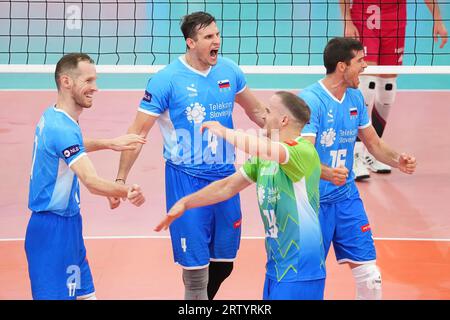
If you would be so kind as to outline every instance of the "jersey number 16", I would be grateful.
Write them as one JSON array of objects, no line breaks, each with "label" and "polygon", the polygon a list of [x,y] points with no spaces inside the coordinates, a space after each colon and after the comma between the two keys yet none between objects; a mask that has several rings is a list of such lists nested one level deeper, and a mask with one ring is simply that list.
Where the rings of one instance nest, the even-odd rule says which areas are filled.
[{"label": "jersey number 16", "polygon": [[331,167],[337,168],[338,167],[344,167],[345,165],[346,159],[347,149],[340,149],[338,150],[334,150],[330,151],[330,154],[332,158],[332,163]]}]

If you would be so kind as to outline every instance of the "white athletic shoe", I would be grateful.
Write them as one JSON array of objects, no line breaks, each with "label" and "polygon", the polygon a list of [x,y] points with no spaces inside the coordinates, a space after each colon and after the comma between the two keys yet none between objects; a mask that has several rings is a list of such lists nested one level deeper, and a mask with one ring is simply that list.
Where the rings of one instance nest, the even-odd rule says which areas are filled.
[{"label": "white athletic shoe", "polygon": [[370,173],[365,164],[359,152],[354,154],[353,171],[355,175],[355,180],[358,181],[370,178]]},{"label": "white athletic shoe", "polygon": [[391,167],[377,160],[367,151],[366,152],[364,158],[364,163],[367,167],[369,169],[373,172],[377,173],[386,174],[391,173]]}]

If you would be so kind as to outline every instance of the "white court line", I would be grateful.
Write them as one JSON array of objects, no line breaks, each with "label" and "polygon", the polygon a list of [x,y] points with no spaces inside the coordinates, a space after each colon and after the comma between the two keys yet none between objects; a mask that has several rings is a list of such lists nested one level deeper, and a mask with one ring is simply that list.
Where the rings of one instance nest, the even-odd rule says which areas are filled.
[{"label": "white court line", "polygon": [[[28,91],[45,92],[56,93],[56,89],[17,89],[13,88],[7,89],[1,88],[0,92],[10,92],[8,91],[17,92]],[[397,89],[397,92],[449,92],[450,89]],[[251,88],[252,91],[297,91],[305,88]],[[104,89],[100,88],[98,92],[123,92],[121,91],[130,92],[143,92],[145,88],[144,87],[141,89],[132,88],[124,89]]]},{"label": "white court line", "polygon": [[[170,236],[87,236],[83,238],[86,240],[112,240],[133,239],[170,239]],[[420,241],[443,242],[450,242],[450,239],[434,238],[389,238],[391,237],[384,238],[380,238],[374,237],[374,240],[385,241]],[[240,239],[247,240],[264,240],[266,237],[252,236],[244,236]],[[24,238],[5,238],[0,240],[0,242],[24,241]]]}]

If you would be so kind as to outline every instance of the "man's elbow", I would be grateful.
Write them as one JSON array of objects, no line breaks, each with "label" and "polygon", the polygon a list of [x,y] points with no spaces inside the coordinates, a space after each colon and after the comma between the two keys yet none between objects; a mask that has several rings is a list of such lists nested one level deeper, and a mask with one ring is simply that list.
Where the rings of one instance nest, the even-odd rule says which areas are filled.
[{"label": "man's elbow", "polygon": [[82,181],[84,185],[88,190],[91,194],[100,195],[101,195],[101,193],[98,186],[98,177],[93,175],[89,175],[91,176],[87,176],[82,179]]}]

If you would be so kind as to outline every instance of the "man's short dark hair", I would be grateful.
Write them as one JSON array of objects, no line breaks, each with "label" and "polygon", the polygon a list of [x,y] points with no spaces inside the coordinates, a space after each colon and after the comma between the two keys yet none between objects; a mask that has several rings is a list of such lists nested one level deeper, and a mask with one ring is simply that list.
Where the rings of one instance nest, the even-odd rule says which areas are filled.
[{"label": "man's short dark hair", "polygon": [[298,122],[303,126],[309,122],[311,113],[309,108],[305,101],[298,96],[290,92],[284,91],[279,91],[274,94],[280,97],[283,104],[291,113]]},{"label": "man's short dark hair", "polygon": [[189,38],[196,40],[197,32],[198,30],[208,26],[215,21],[215,17],[210,14],[206,12],[195,12],[190,14],[183,16],[181,22],[181,30],[183,34],[185,40]]},{"label": "man's short dark hair", "polygon": [[364,48],[360,41],[352,38],[337,37],[330,40],[327,44],[325,48],[323,56],[324,64],[326,70],[326,74],[330,74],[335,72],[338,62],[345,62],[348,66],[355,55],[355,52],[364,50]]},{"label": "man's short dark hair", "polygon": [[58,89],[59,91],[60,85],[59,80],[62,74],[65,74],[70,72],[78,67],[78,63],[81,61],[86,61],[92,64],[94,64],[94,60],[90,58],[87,54],[81,53],[70,53],[65,55],[58,61],[58,62],[56,66],[55,73],[55,81]]}]

